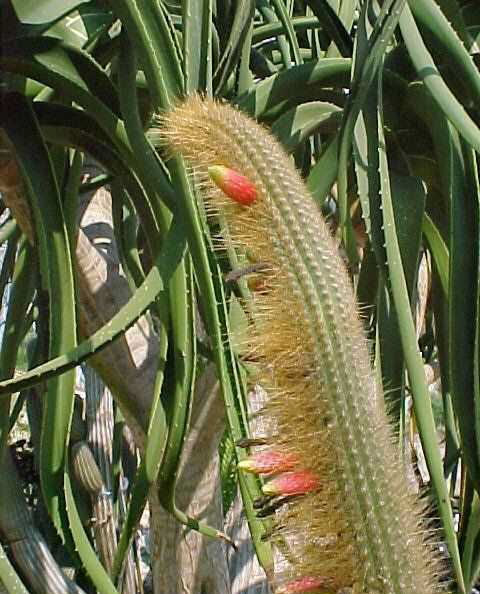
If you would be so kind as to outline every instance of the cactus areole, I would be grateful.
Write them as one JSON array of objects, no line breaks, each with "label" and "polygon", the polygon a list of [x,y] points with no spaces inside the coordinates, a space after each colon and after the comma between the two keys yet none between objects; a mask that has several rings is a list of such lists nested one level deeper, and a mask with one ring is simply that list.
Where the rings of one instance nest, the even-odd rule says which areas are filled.
[{"label": "cactus areole", "polygon": [[162,132],[172,152],[182,154],[194,171],[209,213],[221,216],[228,226],[228,241],[246,253],[253,262],[269,262],[268,280],[260,291],[253,291],[249,311],[253,320],[243,351],[259,364],[255,378],[269,394],[264,413],[275,429],[268,446],[277,455],[278,473],[268,467],[271,477],[263,489],[268,495],[295,494],[277,510],[271,541],[289,545],[288,561],[275,568],[274,586],[278,592],[300,592],[372,594],[430,594],[443,591],[440,580],[441,564],[422,517],[424,507],[409,487],[382,402],[383,397],[370,362],[368,346],[357,311],[350,280],[329,229],[288,156],[270,133],[237,109],[213,100],[192,96],[163,117]]}]

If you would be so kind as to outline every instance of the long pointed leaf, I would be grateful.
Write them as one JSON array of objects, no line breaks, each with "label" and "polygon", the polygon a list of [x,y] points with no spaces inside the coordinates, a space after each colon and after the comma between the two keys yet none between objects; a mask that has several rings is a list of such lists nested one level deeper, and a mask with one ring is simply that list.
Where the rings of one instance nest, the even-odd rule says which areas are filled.
[{"label": "long pointed leaf", "polygon": [[440,108],[451,122],[476,151],[480,153],[480,129],[468,114],[462,105],[450,90],[444,81],[436,65],[426,47],[419,32],[409,7],[407,5],[400,19],[400,26],[410,56],[420,78],[428,88]]},{"label": "long pointed leaf", "polygon": [[137,290],[128,303],[104,326],[74,349],[43,364],[38,366],[14,379],[0,382],[0,395],[7,394],[18,391],[70,369],[107,346],[117,337],[126,330],[147,310],[158,294],[164,288],[177,266],[184,253],[185,247],[185,233],[183,224],[175,218],[165,240],[165,245],[155,265],[148,274],[144,282]]},{"label": "long pointed leaf", "polygon": [[184,32],[183,39],[183,47],[185,86],[186,93],[190,93],[196,90],[205,92],[210,95],[212,94],[212,21],[213,16],[212,5],[212,0],[187,0],[182,3]]},{"label": "long pointed leaf", "polygon": [[381,193],[389,276],[398,318],[400,334],[407,369],[413,396],[415,415],[419,427],[422,444],[436,497],[439,512],[442,519],[447,544],[451,555],[456,578],[461,592],[466,592],[464,584],[448,489],[443,476],[443,465],[436,438],[436,431],[430,398],[426,384],[423,361],[418,347],[406,282],[401,260],[390,188],[388,168],[383,131],[383,120],[379,118],[378,126],[379,142]]},{"label": "long pointed leaf", "polygon": [[[31,200],[31,205],[34,216],[37,243],[40,251],[40,262],[42,278],[49,295],[49,353],[51,357],[61,355],[76,346],[76,324],[72,262],[59,191],[49,155],[33,112],[23,96],[18,94],[7,95],[4,103],[3,124],[15,148],[27,193]],[[75,374],[71,371],[55,378],[48,384],[43,423],[41,453],[41,472],[42,488],[46,505],[59,534],[65,539],[67,532],[65,524],[61,474],[65,463],[65,452],[73,405]]]}]

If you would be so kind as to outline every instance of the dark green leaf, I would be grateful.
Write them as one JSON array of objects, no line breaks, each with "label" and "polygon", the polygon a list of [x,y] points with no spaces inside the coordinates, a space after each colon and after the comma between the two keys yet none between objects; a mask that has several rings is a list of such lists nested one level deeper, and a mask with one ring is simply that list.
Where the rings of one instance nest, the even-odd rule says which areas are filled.
[{"label": "dark green leaf", "polygon": [[345,28],[342,22],[332,7],[328,0],[307,0],[306,3],[311,9],[317,18],[322,27],[330,36],[332,40],[336,45],[342,57],[351,57],[353,53],[353,42],[348,32]]},{"label": "dark green leaf", "polygon": [[41,24],[53,22],[58,20],[82,4],[89,2],[89,0],[63,0],[60,2],[57,0],[11,0],[18,18],[22,23],[29,24]]},{"label": "dark green leaf", "polygon": [[275,121],[272,126],[272,131],[284,146],[287,151],[291,152],[297,148],[303,141],[316,131],[322,130],[330,134],[338,129],[342,110],[336,105],[324,102],[312,102],[303,104],[288,111]]},{"label": "dark green leaf", "polygon": [[236,3],[235,11],[232,24],[228,32],[228,40],[214,75],[214,85],[217,95],[222,90],[240,57],[241,49],[253,18],[255,9],[254,0],[243,0]]}]

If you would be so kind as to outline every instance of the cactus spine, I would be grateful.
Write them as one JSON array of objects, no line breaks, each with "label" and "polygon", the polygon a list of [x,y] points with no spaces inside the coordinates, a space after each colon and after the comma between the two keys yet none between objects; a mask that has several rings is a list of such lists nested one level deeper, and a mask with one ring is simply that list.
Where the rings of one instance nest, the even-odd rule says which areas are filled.
[{"label": "cactus spine", "polygon": [[[205,195],[207,209],[221,214],[229,228],[229,240],[245,252],[253,263],[268,263],[265,286],[254,293],[248,306],[254,320],[248,339],[249,356],[258,362],[258,378],[269,394],[265,410],[275,430],[268,444],[274,451],[297,461],[296,470],[278,476],[267,493],[278,493],[281,485],[302,475],[317,478],[302,495],[291,498],[276,511],[274,538],[290,544],[289,563],[276,571],[275,584],[280,592],[306,592],[335,593],[351,587],[355,594],[429,594],[441,590],[438,578],[440,565],[422,519],[422,505],[409,490],[382,401],[347,273],[328,228],[291,161],[271,135],[255,122],[227,104],[192,96],[162,118],[162,132],[172,152],[184,155]],[[239,173],[244,196],[246,179],[254,189],[252,201],[236,200],[227,182]]]}]

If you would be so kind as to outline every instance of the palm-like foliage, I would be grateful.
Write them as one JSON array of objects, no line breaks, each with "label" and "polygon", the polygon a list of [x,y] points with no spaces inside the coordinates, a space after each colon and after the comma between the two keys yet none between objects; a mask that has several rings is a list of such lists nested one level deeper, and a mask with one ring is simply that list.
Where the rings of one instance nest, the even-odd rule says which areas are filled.
[{"label": "palm-like foliage", "polygon": [[[216,529],[185,514],[175,503],[175,482],[183,441],[187,435],[197,359],[215,361],[226,408],[228,430],[222,447],[225,476],[229,471],[229,455],[241,460],[246,450],[231,445],[248,435],[245,370],[229,338],[243,321],[237,306],[243,287],[221,281],[235,263],[233,254],[215,257],[210,237],[183,164],[156,150],[151,118],[194,90],[226,99],[270,127],[289,152],[342,243],[375,352],[375,358],[402,445],[418,432],[429,473],[429,486],[449,551],[450,572],[459,592],[471,590],[479,571],[480,406],[479,381],[479,195],[478,174],[480,82],[477,39],[480,28],[480,10],[475,2],[458,0],[310,1],[117,0],[113,3],[6,0],[1,4],[3,32],[0,62],[4,77],[2,88],[1,189],[7,216],[0,230],[5,249],[0,278],[1,291],[11,281],[0,362],[2,477],[8,472],[12,482],[0,484],[0,533],[9,557],[0,556],[0,576],[8,591],[22,591],[21,578],[32,592],[42,592],[46,582],[32,580],[17,541],[27,542],[33,559],[48,546],[55,554],[47,568],[31,567],[47,581],[58,570],[59,552],[77,572],[65,588],[114,592],[149,491],[152,516],[160,506],[185,524],[209,536],[220,536]],[[117,426],[129,425],[142,456],[137,472],[123,456],[123,470],[114,472],[115,506],[122,505],[115,484],[122,472],[131,479],[126,495],[127,515],[114,552],[95,557],[103,540],[81,524],[109,486],[99,484],[83,499],[73,477],[81,442],[94,434],[94,427],[75,429],[74,367],[88,360],[114,394]],[[41,484],[36,507],[48,513],[40,531],[18,493],[21,484],[7,452],[8,435],[25,399]],[[252,502],[261,493],[255,479],[237,477],[258,558],[268,571],[272,552],[262,538],[267,525],[256,518]],[[439,368],[445,449],[441,456],[424,364]],[[428,262],[426,313],[421,318],[411,314],[418,300],[421,262]],[[27,373],[16,373],[26,336],[29,341]],[[208,337],[195,337],[195,299]],[[122,432],[115,432],[113,457],[119,467]],[[123,591],[135,591],[134,581],[125,578]],[[108,440],[111,434],[106,426],[98,433]],[[13,407],[11,393],[21,392]],[[405,414],[412,399],[414,415]]]}]

